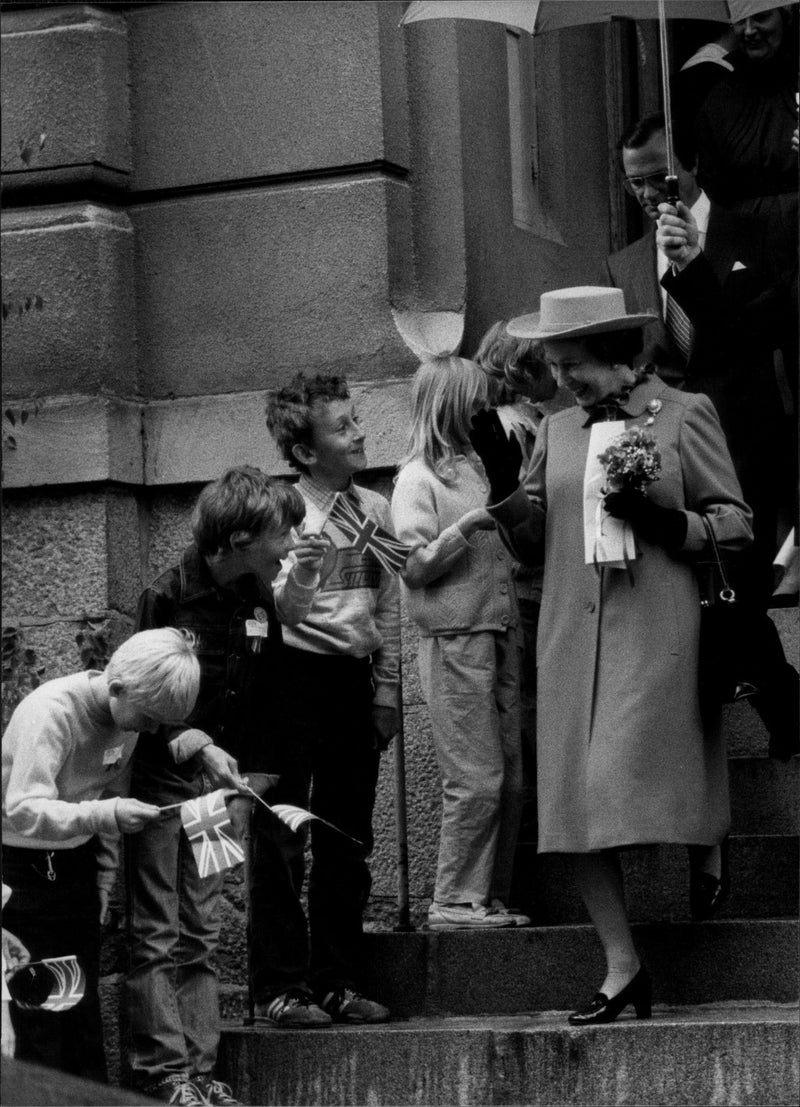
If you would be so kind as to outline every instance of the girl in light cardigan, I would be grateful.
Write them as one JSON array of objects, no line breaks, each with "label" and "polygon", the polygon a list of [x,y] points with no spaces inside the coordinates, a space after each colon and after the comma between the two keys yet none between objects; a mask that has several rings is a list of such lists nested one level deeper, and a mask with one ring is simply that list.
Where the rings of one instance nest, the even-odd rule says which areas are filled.
[{"label": "girl in light cardigan", "polygon": [[431,720],[434,746],[442,781],[443,811],[436,884],[427,922],[432,929],[485,928],[528,924],[530,919],[507,908],[522,797],[517,610],[511,571],[513,561],[500,540],[485,508],[489,483],[468,439],[471,415],[487,405],[487,378],[476,363],[454,356],[424,360],[413,381],[410,450],[401,464],[392,501],[392,519],[398,539],[413,548],[401,577],[410,618],[420,627],[419,672]]}]

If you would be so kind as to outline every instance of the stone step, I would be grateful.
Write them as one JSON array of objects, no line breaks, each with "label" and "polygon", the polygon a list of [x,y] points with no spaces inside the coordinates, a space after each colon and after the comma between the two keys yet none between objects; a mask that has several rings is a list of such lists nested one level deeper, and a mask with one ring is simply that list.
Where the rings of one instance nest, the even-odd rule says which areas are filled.
[{"label": "stone step", "polygon": [[562,1012],[498,1017],[418,1018],[370,1027],[337,1027],[306,1031],[246,1028],[229,1023],[224,1026],[218,1070],[245,1103],[295,1105],[467,1105],[622,1105],[795,1105],[798,1101],[798,1013],[795,1007],[760,1004],[680,1008],[656,1007],[651,1021],[622,1017],[612,1025],[578,1029],[569,1027]]},{"label": "stone step", "polygon": [[[366,935],[365,989],[399,1017],[495,1015],[570,1009],[595,993],[604,975],[604,958],[593,926],[558,926],[485,931],[374,933]],[[637,924],[633,928],[636,945],[653,978],[655,1003],[685,1005],[721,1002],[795,1002],[798,997],[798,924],[796,920],[722,920],[703,923]],[[238,985],[226,985],[220,993],[224,1017],[239,1018],[246,1012],[246,991]]]},{"label": "stone step", "polygon": [[794,758],[788,762],[781,762],[765,757],[730,757],[729,764],[732,828],[734,834],[799,834],[800,825],[800,758]]},{"label": "stone step", "polygon": [[[797,916],[800,891],[798,837],[791,835],[732,835],[730,842],[730,894],[719,910],[719,918],[775,918]],[[630,919],[635,922],[654,922],[689,918],[689,879],[687,849],[673,845],[622,850],[620,856],[625,877],[626,899]],[[512,899],[538,926],[589,922],[586,910],[575,886],[569,857],[556,854],[538,855],[534,844],[521,843],[517,851]]]},{"label": "stone step", "polygon": [[[371,993],[398,1015],[460,1015],[516,1013],[527,1010],[567,1010],[595,992],[604,975],[604,958],[593,926],[567,926],[474,932],[470,931],[369,934],[371,959]],[[635,943],[653,978],[655,1001],[667,1004],[752,1001],[795,1002],[798,997],[798,925],[796,920],[724,920],[702,923],[666,923],[633,925]]]}]

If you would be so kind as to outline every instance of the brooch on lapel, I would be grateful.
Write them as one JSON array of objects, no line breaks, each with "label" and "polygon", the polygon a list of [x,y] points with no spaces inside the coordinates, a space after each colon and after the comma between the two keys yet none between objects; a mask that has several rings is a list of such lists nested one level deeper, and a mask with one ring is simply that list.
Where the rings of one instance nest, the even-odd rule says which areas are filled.
[{"label": "brooch on lapel", "polygon": [[655,423],[655,418],[662,408],[663,404],[661,400],[657,399],[653,399],[647,403],[646,410],[648,413],[648,417],[645,421],[645,426],[651,426]]}]

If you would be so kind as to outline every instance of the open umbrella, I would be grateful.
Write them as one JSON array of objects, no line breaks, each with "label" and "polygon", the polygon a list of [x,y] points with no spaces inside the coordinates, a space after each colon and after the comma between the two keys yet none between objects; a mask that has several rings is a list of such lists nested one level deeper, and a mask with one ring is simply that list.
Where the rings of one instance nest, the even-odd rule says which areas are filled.
[{"label": "open umbrella", "polygon": [[[619,18],[640,19],[659,18],[659,0],[414,0],[401,20],[401,25],[423,20],[442,18],[466,18],[487,20],[521,28],[533,34]],[[721,22],[733,22],[779,5],[773,0],[663,0],[664,16],[670,19],[696,19]],[[799,0],[787,0],[795,4]]]},{"label": "open umbrella", "polygon": [[667,186],[670,199],[678,200],[677,179],[674,172],[668,46],[666,19],[699,19],[725,23],[734,22],[777,6],[776,0],[416,0],[410,4],[401,21],[401,26],[422,20],[464,18],[496,22],[526,30],[534,35],[554,30],[623,18],[638,20],[658,18],[668,169]]}]

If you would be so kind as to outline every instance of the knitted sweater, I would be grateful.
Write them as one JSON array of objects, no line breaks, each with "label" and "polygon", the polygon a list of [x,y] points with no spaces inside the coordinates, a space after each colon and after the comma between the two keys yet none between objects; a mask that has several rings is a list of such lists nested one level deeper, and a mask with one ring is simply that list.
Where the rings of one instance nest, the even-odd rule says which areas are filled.
[{"label": "knitted sweater", "polygon": [[87,671],[48,681],[28,695],[15,709],[2,740],[2,823],[4,844],[48,851],[75,848],[98,834],[104,839],[105,852],[99,863],[103,872],[97,884],[109,887],[113,882],[119,833],[115,815],[117,797],[127,789],[130,758],[138,738],[135,732],[119,730],[96,693],[95,681],[104,679],[99,671]]},{"label": "knitted sweater", "polygon": [[517,625],[517,605],[511,573],[512,559],[495,531],[477,531],[468,542],[457,525],[462,516],[473,509],[486,507],[488,483],[463,455],[453,458],[454,479],[445,483],[420,459],[411,460],[399,473],[392,501],[392,516],[397,537],[417,552],[415,573],[402,577],[410,617],[418,625],[423,636],[475,632],[487,630],[503,631]]}]

